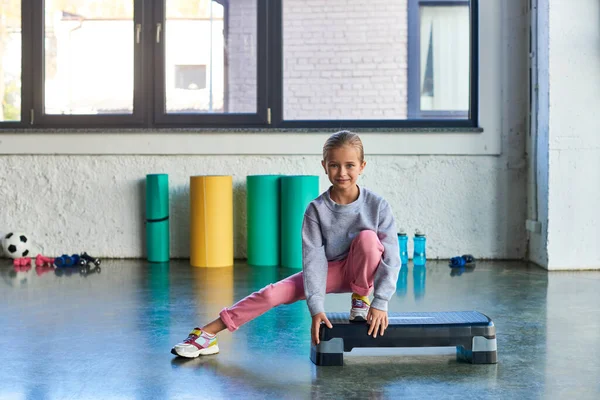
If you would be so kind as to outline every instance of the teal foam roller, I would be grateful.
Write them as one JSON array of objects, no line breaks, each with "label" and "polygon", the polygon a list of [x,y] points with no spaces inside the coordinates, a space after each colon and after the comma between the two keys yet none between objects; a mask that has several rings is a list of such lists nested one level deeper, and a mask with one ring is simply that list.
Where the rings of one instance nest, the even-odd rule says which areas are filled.
[{"label": "teal foam roller", "polygon": [[168,174],[148,174],[146,177],[146,220],[160,220],[169,217],[169,195]]},{"label": "teal foam roller", "polygon": [[165,262],[170,260],[170,240],[169,217],[169,197],[168,174],[148,174],[146,177],[146,242],[147,258],[149,262]]},{"label": "teal foam roller", "polygon": [[280,262],[280,175],[252,175],[246,177],[247,185],[247,263],[252,266],[278,266]]},{"label": "teal foam roller", "polygon": [[169,219],[156,222],[147,222],[146,225],[147,249],[147,259],[149,262],[160,263],[169,261],[170,257],[169,228]]},{"label": "teal foam roller", "polygon": [[281,180],[281,266],[289,268],[302,269],[302,225],[305,211],[309,203],[319,196],[319,176],[303,175],[301,176],[284,176]]}]

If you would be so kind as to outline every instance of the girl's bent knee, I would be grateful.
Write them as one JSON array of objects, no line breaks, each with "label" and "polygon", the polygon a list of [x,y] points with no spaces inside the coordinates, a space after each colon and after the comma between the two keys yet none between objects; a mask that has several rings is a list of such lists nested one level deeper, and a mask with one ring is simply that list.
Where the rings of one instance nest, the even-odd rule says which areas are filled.
[{"label": "girl's bent knee", "polygon": [[355,239],[357,243],[356,244],[366,252],[374,251],[377,252],[383,252],[383,246],[378,238],[377,233],[371,230],[362,230]]},{"label": "girl's bent knee", "polygon": [[357,235],[356,239],[362,242],[378,242],[379,240],[376,232],[372,230],[363,230]]}]

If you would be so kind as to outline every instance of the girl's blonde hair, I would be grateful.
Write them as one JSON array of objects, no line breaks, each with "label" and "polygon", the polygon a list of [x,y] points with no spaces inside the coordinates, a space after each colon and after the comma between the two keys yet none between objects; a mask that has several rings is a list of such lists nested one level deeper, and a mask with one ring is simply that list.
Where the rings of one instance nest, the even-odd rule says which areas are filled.
[{"label": "girl's blonde hair", "polygon": [[364,151],[362,142],[359,136],[355,133],[349,131],[343,130],[335,133],[328,138],[323,147],[323,160],[326,161],[327,160],[327,156],[330,150],[342,147],[346,145],[354,147],[358,151],[359,155],[359,159],[361,163],[364,161]]}]

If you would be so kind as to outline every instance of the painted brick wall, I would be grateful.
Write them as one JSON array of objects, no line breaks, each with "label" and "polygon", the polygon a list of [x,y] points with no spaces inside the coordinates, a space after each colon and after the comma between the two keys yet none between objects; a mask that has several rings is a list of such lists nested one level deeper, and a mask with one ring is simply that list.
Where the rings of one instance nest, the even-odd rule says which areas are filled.
[{"label": "painted brick wall", "polygon": [[388,0],[377,0],[366,2],[353,0],[283,1],[284,79],[284,119],[406,119],[407,87],[407,0],[392,1]]},{"label": "painted brick wall", "polygon": [[257,9],[257,0],[236,0],[230,2],[228,26],[228,41],[225,45],[226,58],[225,56],[228,85],[228,113],[255,113],[257,106],[256,100],[257,94]]},{"label": "painted brick wall", "polygon": [[[316,0],[312,1],[283,1],[284,83],[284,118],[289,119],[406,119],[407,97],[407,1],[375,0],[367,3],[355,0]],[[230,112],[254,112],[256,108],[256,16],[256,0],[238,0],[230,3],[229,40],[226,50],[229,58],[228,73],[229,90],[228,99]]]}]

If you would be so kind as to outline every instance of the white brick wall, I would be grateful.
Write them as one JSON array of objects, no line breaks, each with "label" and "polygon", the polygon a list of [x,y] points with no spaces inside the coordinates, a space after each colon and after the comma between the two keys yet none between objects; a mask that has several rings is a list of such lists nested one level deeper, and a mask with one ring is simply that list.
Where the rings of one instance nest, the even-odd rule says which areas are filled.
[{"label": "white brick wall", "polygon": [[[368,3],[358,0],[284,0],[283,4],[284,78],[284,119],[406,119],[407,97],[407,0],[376,0]],[[256,0],[237,0],[230,3],[230,11],[228,52],[229,56],[229,112],[256,112]]]},{"label": "white brick wall", "polygon": [[284,0],[283,5],[284,118],[288,120],[299,119],[406,119],[407,97],[407,0],[378,0],[367,2],[356,0]]},{"label": "white brick wall", "polygon": [[225,45],[227,69],[228,77],[228,106],[226,112],[233,113],[257,113],[257,105],[256,101],[257,93],[257,0],[232,0],[229,7],[229,40]]}]

